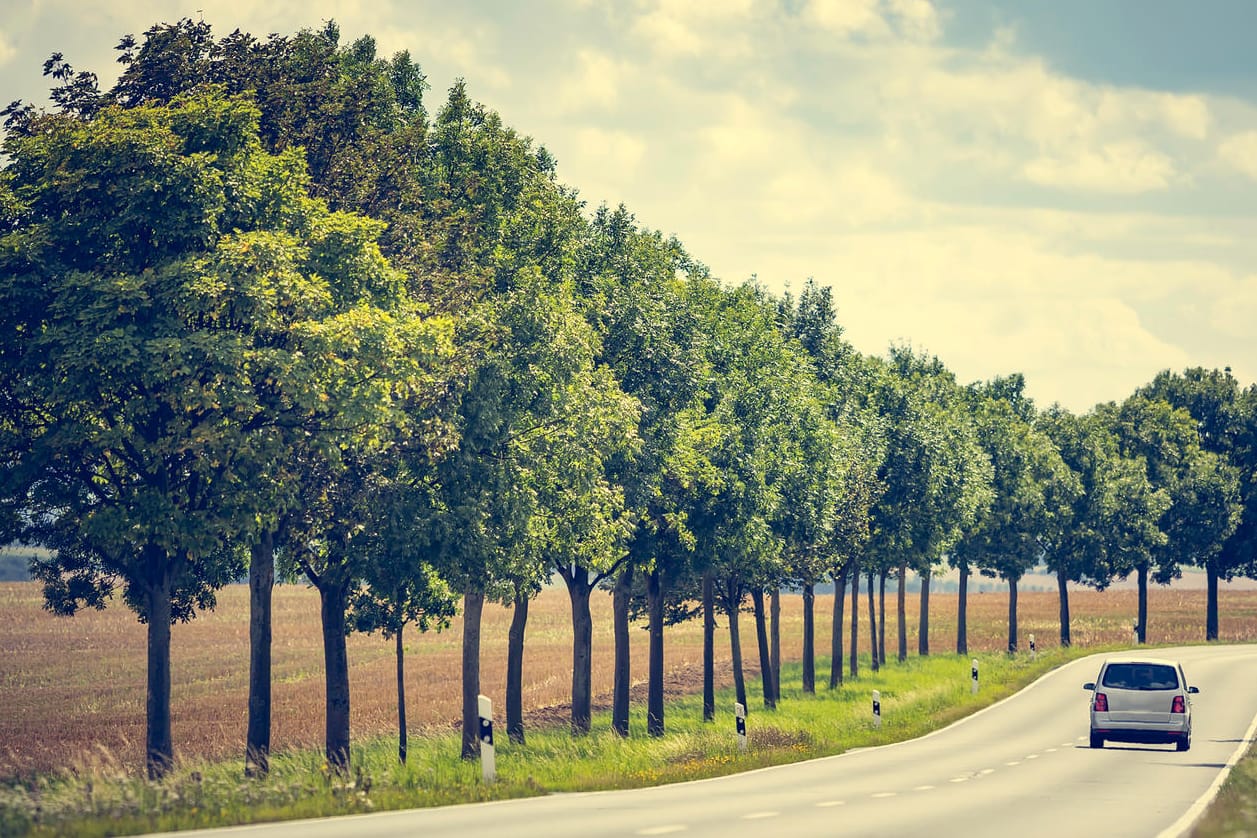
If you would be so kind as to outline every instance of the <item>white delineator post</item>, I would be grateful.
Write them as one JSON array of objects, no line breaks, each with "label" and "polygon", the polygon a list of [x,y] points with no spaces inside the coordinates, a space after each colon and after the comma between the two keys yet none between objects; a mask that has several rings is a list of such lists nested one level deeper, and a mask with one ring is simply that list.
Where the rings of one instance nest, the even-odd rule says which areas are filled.
[{"label": "white delineator post", "polygon": [[747,747],[746,718],[746,713],[745,706],[739,702],[735,704],[736,731],[740,750],[746,751]]},{"label": "white delineator post", "polygon": [[971,680],[972,678],[971,690],[972,694],[977,694],[979,690],[979,668],[977,659],[972,659],[971,667]]},{"label": "white delineator post", "polygon": [[1037,652],[1035,640],[1034,635],[1030,633],[1029,638],[1029,644],[1031,660],[1035,660],[1037,656]]},{"label": "white delineator post", "polygon": [[880,728],[881,724],[881,712],[880,691],[874,690],[872,693],[872,702],[873,724],[874,728]]},{"label": "white delineator post", "polygon": [[482,777],[485,783],[493,783],[496,777],[495,754],[492,724],[492,703],[490,698],[483,695],[478,695],[478,704],[480,752],[482,768]]}]

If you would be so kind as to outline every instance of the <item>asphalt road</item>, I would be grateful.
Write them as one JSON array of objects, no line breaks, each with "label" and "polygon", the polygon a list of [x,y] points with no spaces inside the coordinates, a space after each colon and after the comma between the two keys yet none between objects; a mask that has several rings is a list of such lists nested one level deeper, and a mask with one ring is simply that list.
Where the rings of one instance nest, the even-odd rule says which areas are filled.
[{"label": "asphalt road", "polygon": [[1183,833],[1206,806],[1227,765],[1237,759],[1257,727],[1257,646],[1210,646],[1154,651],[1155,656],[1181,659],[1189,680],[1202,691],[1194,700],[1194,736],[1191,751],[1179,753],[1172,746],[1112,744],[1099,751],[1087,747],[1087,695],[1081,684],[1095,679],[1101,657],[1088,657],[1054,671],[1018,694],[945,729],[913,741],[717,779],[640,790],[558,795],[531,799],[218,830],[212,834],[266,838],[382,838],[386,836],[544,838],[571,836],[809,836],[813,835],[952,836],[1171,836]]}]

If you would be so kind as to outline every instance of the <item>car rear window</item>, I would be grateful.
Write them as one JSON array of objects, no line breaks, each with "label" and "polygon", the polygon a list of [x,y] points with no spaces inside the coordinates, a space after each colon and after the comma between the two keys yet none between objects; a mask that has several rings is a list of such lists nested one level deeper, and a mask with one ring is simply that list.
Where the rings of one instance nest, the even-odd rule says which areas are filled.
[{"label": "car rear window", "polygon": [[1107,668],[1103,677],[1103,686],[1111,688],[1135,690],[1169,690],[1178,688],[1179,683],[1175,667],[1169,665],[1144,663],[1111,663]]}]

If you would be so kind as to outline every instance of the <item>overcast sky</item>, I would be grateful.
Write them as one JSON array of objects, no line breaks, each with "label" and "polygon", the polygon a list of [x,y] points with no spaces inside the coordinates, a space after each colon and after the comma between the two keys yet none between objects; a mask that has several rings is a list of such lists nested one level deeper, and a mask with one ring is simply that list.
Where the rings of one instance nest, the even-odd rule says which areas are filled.
[{"label": "overcast sky", "polygon": [[730,284],[754,275],[773,292],[799,288],[808,277],[833,288],[840,321],[859,350],[878,355],[896,341],[938,355],[963,382],[1021,371],[1036,402],[1085,411],[1099,401],[1120,400],[1164,368],[1230,367],[1245,385],[1257,372],[1257,60],[1251,48],[1257,5],[1249,0],[1054,0],[1045,3],[974,0],[531,0],[488,2],[433,0],[214,0],[162,1],[0,0],[0,99],[46,100],[42,64],[53,50],[109,85],[117,75],[114,47],[122,35],[182,17],[203,17],[220,37],[238,28],[260,35],[338,23],[345,41],[370,33],[383,54],[408,49],[430,79],[429,109],[436,110],[454,79],[465,77],[472,95],[557,156],[561,180],[578,189],[588,205],[625,203],[643,225],[674,235]]}]

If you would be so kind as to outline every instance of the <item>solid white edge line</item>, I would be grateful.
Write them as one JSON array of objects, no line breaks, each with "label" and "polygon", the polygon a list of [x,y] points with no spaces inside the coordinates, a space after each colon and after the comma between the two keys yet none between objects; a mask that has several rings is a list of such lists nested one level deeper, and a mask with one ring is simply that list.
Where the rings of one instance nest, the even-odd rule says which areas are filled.
[{"label": "solid white edge line", "polygon": [[1204,794],[1171,826],[1159,833],[1158,838],[1175,838],[1186,833],[1214,800],[1231,771],[1253,743],[1255,734],[1257,734],[1257,715],[1255,715],[1243,738],[1224,767]]}]

